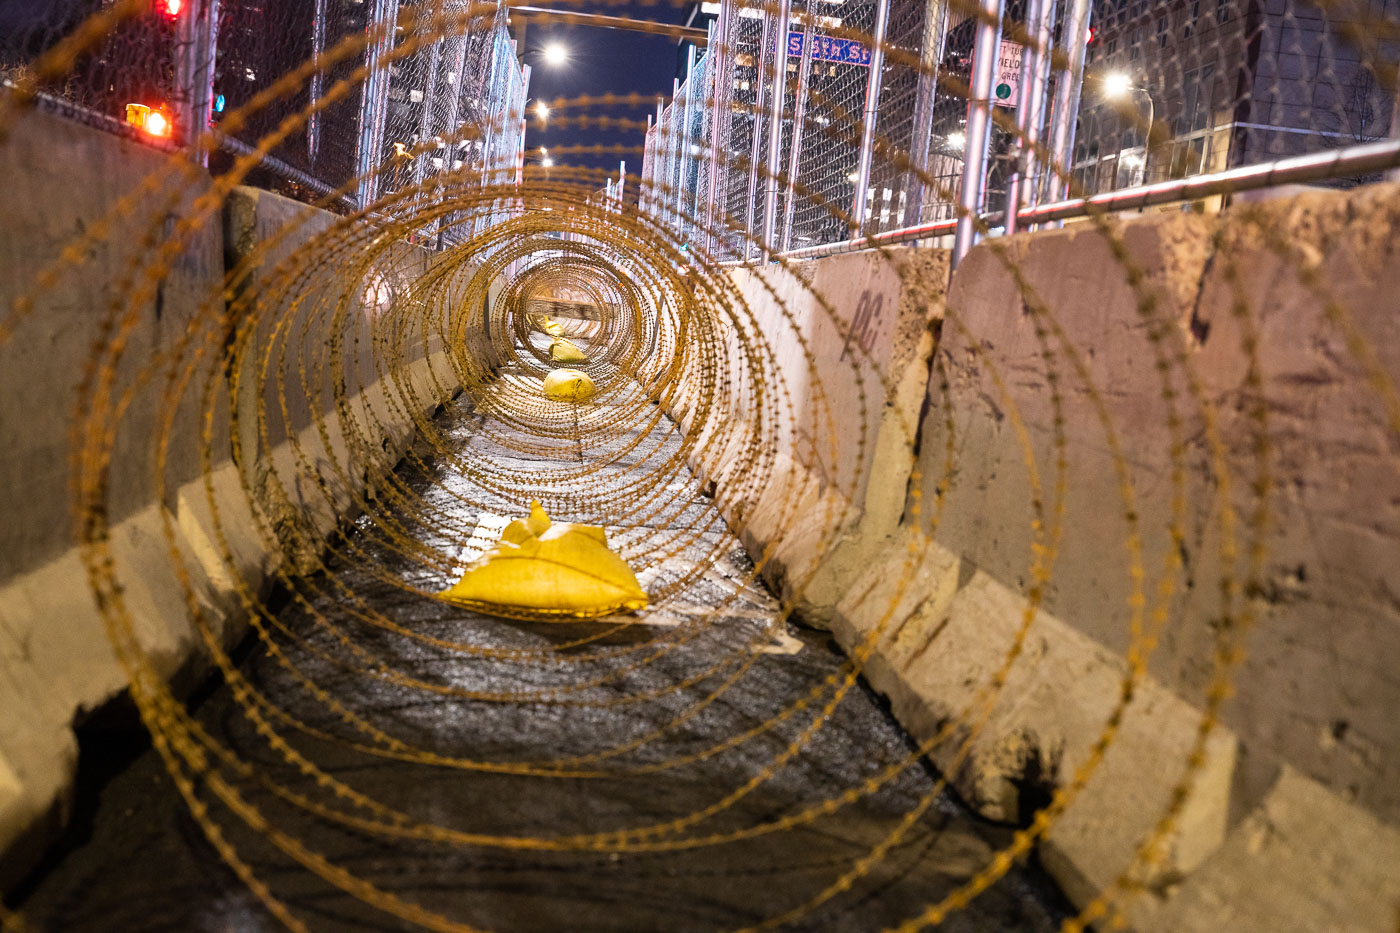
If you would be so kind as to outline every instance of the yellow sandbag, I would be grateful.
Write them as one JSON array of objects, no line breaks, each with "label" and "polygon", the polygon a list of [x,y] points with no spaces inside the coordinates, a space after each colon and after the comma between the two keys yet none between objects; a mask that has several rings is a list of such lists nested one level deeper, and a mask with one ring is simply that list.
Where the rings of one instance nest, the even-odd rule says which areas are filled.
[{"label": "yellow sandbag", "polygon": [[548,398],[560,401],[568,401],[579,402],[584,401],[596,394],[596,386],[588,375],[578,370],[561,368],[551,371],[545,378],[543,384],[544,393]]},{"label": "yellow sandbag", "polygon": [[539,328],[544,332],[555,337],[562,337],[564,333],[563,326],[547,317]]},{"label": "yellow sandbag", "polygon": [[625,561],[609,549],[603,528],[569,523],[552,523],[538,501],[533,501],[528,519],[514,521],[505,529],[499,545],[469,565],[459,582],[438,595],[440,599],[488,612],[506,610],[584,618],[644,609],[649,599]]},{"label": "yellow sandbag", "polygon": [[585,362],[587,357],[577,345],[561,336],[552,341],[549,347],[549,354],[554,361],[562,363],[576,363]]}]

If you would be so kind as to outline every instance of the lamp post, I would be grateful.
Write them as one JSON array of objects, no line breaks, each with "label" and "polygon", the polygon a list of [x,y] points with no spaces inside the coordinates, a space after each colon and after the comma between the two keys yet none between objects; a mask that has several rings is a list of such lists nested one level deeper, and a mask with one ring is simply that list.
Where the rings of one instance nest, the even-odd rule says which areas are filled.
[{"label": "lamp post", "polygon": [[[1151,93],[1147,88],[1135,85],[1131,76],[1124,72],[1111,72],[1101,78],[1101,93],[1106,100],[1119,100],[1131,94],[1141,94],[1146,101],[1147,122],[1144,137],[1144,151],[1142,164],[1144,182],[1147,177],[1147,169],[1152,141],[1152,131],[1155,124],[1155,103]],[[1122,165],[1121,147],[1118,164]]]}]

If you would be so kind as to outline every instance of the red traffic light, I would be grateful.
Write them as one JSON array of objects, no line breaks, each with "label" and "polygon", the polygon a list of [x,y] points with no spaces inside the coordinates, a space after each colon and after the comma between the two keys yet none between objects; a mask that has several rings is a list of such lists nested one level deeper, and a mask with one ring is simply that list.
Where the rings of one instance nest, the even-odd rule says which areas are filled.
[{"label": "red traffic light", "polygon": [[184,7],[184,0],[157,0],[157,6],[160,12],[171,18],[175,18],[179,16]]},{"label": "red traffic light", "polygon": [[[1092,45],[1096,38],[1097,34],[1097,30],[1094,26],[1087,29],[1086,36],[1086,45]],[[180,0],[174,0],[172,1],[178,4]]]}]

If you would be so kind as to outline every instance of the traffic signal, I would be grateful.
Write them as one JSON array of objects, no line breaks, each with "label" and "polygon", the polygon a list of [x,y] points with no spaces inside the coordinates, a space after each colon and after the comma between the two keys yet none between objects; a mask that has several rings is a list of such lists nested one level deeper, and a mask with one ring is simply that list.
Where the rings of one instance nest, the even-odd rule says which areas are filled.
[{"label": "traffic signal", "polygon": [[184,8],[184,0],[156,0],[156,4],[158,11],[170,19],[174,19],[178,17]]},{"label": "traffic signal", "polygon": [[1086,46],[1092,45],[1096,38],[1098,30],[1094,27],[1089,27],[1086,32]]}]

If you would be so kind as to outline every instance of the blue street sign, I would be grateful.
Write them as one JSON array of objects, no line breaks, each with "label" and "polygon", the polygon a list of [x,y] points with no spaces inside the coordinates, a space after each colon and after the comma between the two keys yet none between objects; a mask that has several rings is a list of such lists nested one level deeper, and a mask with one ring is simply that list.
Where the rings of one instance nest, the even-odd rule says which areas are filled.
[{"label": "blue street sign", "polygon": [[[819,61],[866,66],[870,66],[871,50],[858,41],[821,35],[817,35],[812,55],[813,61]],[[799,57],[803,54],[804,32],[793,31],[788,34],[788,57]]]}]

